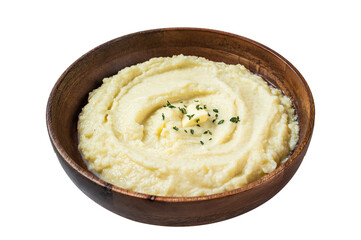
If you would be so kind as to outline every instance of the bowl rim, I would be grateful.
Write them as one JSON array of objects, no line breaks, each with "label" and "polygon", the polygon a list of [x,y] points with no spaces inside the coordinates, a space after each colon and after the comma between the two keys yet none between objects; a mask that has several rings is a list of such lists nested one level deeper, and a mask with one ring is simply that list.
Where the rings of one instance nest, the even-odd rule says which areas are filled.
[{"label": "bowl rim", "polygon": [[[55,84],[49,96],[46,111],[46,123],[49,136],[54,148],[67,164],[84,177],[96,184],[109,190],[120,194],[124,194],[133,197],[155,201],[175,203],[180,202],[193,202],[211,200],[246,192],[276,177],[284,172],[303,151],[310,141],[314,126],[314,121],[315,109],[313,96],[307,83],[301,74],[289,61],[279,54],[266,46],[248,38],[228,32],[205,28],[181,27],[174,27],[170,28],[160,28],[134,32],[111,40],[101,44],[82,55],[67,68],[59,78]],[[192,31],[207,32],[233,38],[237,38],[257,46],[270,53],[282,61],[297,75],[306,91],[310,102],[310,121],[303,141],[298,143],[293,151],[287,161],[282,164],[273,171],[259,179],[244,186],[229,191],[202,196],[190,196],[186,197],[164,196],[152,195],[133,191],[122,188],[109,183],[99,178],[89,171],[79,165],[68,155],[55,134],[51,117],[51,113],[54,97],[62,81],[75,65],[84,60],[87,56],[100,49],[118,41],[133,37],[137,35],[154,33],[159,32],[164,32],[166,31]]]}]

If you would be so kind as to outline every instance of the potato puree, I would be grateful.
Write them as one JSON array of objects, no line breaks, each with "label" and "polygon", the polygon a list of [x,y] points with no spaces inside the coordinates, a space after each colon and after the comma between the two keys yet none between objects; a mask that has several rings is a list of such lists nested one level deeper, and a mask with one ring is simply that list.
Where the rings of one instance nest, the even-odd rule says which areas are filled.
[{"label": "potato puree", "polygon": [[297,143],[299,129],[296,117],[290,100],[278,90],[270,86],[260,77],[255,75],[241,65],[229,65],[199,57],[178,55],[179,56],[154,58],[146,62],[125,68],[116,75],[104,79],[102,86],[90,93],[89,102],[83,109],[79,117],[78,127],[79,137],[79,148],[90,169],[107,182],[129,190],[148,194],[166,196],[198,196],[218,193],[238,188],[258,179],[272,171],[287,158]]}]

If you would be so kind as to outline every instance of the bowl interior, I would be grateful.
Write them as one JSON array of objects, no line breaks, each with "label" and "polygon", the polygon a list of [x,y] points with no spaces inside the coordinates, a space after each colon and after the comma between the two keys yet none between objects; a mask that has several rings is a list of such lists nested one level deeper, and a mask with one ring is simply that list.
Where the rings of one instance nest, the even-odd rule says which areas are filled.
[{"label": "bowl interior", "polygon": [[88,171],[78,149],[77,126],[78,116],[82,108],[87,102],[89,92],[101,85],[103,78],[116,74],[121,69],[145,61],[153,57],[170,56],[179,54],[200,56],[215,61],[220,61],[229,64],[241,64],[262,77],[271,84],[280,89],[291,99],[297,112],[300,128],[299,143],[292,155],[297,155],[302,147],[307,144],[312,131],[314,110],[312,96],[305,81],[297,70],[281,56],[264,46],[251,40],[227,33],[202,29],[159,29],[131,34],[108,42],[92,50],[80,58],[65,71],[55,86],[49,99],[48,108],[48,124],[49,132],[55,146],[64,154],[68,155],[68,159]]}]

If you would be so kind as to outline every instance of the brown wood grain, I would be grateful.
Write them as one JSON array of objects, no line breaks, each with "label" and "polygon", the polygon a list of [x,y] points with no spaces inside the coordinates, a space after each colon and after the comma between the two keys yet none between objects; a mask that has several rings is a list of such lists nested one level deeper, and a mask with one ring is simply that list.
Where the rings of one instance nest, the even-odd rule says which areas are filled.
[{"label": "brown wood grain", "polygon": [[[244,213],[255,208],[268,200],[283,188],[292,177],[301,163],[309,145],[314,125],[315,113],[313,98],[310,89],[302,76],[292,64],[272,50],[252,40],[232,34],[208,29],[180,28],[170,28],[145,31],[124,36],[105,43],[85,54],[76,61],[64,72],[55,85],[49,97],[46,115],[47,125],[49,136],[61,165],[72,180],[84,193],[96,202],[111,211],[127,218],[138,221],[151,224],[179,226],[204,224],[224,220]],[[260,75],[271,84],[280,89],[291,99],[297,112],[300,128],[300,135],[298,144],[288,161],[266,176],[261,179],[241,188],[232,191],[201,197],[165,197],[142,194],[126,190],[112,185],[103,181],[87,170],[78,150],[77,129],[77,120],[82,107],[86,104],[89,92],[100,85],[103,78],[113,75],[121,69],[147,60],[153,57],[170,56],[178,54],[201,56],[214,61],[220,61],[230,64],[242,64],[255,73]]]}]

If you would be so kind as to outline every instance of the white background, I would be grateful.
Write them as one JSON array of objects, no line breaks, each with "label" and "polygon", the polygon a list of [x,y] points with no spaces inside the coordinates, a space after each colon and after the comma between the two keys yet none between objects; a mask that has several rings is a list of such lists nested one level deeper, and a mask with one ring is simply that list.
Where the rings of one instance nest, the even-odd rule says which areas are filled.
[{"label": "white background", "polygon": [[[361,199],[360,195],[361,161],[360,153],[361,143],[360,111],[361,99],[360,59],[361,51],[361,13],[356,1],[255,1],[152,1],[2,1],[0,5],[0,72],[1,76],[0,95],[1,160],[0,239],[119,239],[127,237],[149,239],[225,239],[360,239]],[[62,169],[53,151],[46,131],[45,110],[48,96],[54,84],[65,69],[80,56],[95,47],[109,40],[133,32],[162,27],[201,27],[226,31],[247,37],[266,45],[285,57],[303,74],[313,93],[316,106],[316,122],[313,137],[307,154],[298,172],[284,189],[268,202],[248,213],[226,221],[197,227],[163,227],[138,223],[113,214],[95,203],[78,190]]]}]

